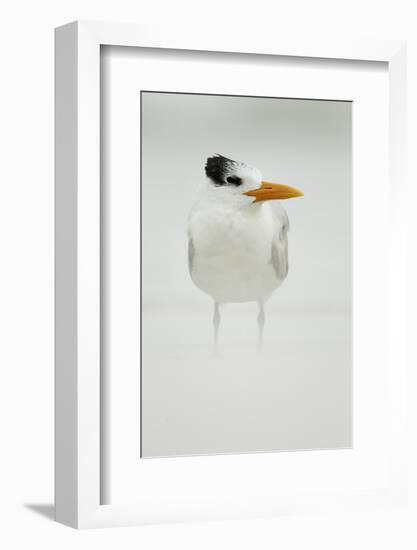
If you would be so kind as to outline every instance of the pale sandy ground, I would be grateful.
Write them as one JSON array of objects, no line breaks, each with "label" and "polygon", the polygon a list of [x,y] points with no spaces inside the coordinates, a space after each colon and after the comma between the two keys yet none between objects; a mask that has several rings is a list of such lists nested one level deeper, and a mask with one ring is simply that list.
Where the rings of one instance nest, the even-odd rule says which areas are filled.
[{"label": "pale sandy ground", "polygon": [[180,309],[168,311],[148,308],[143,313],[143,456],[158,456],[330,448],[350,447],[351,443],[351,346],[350,316],[343,314],[287,313],[272,309],[267,316],[263,353],[259,355],[256,349],[256,304],[227,305],[223,310],[220,343],[220,356],[213,355],[210,305],[185,315]]}]

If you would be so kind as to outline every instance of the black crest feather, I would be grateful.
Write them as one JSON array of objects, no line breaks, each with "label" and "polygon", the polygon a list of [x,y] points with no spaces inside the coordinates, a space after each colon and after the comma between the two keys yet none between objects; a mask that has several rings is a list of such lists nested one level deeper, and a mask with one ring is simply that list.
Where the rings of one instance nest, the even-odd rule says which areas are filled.
[{"label": "black crest feather", "polygon": [[226,177],[233,169],[234,161],[225,157],[221,155],[217,154],[217,155],[207,158],[205,169],[206,175],[217,185],[226,185]]}]

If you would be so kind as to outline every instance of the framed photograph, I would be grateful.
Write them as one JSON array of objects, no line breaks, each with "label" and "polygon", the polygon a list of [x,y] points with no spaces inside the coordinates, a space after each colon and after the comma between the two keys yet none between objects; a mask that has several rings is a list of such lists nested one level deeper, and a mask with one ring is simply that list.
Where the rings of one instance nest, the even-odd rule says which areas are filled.
[{"label": "framed photograph", "polygon": [[302,43],[226,34],[219,39],[200,29],[185,36],[163,29],[117,24],[75,22],[56,30],[56,520],[80,528],[220,518],[251,517],[322,510],[399,506],[405,501],[406,479],[404,468],[406,349],[406,262],[399,243],[404,242],[405,54],[402,42]]},{"label": "framed photograph", "polygon": [[[352,101],[301,99],[141,91],[142,156],[141,241],[142,260],[141,457],[162,457],[318,449],[340,449],[352,447],[352,179]],[[295,182],[304,190],[264,180],[260,169],[245,162],[254,158],[272,178],[274,170],[281,171],[281,180]],[[207,158],[206,152],[219,149],[233,156],[233,160],[217,153]],[[246,161],[235,160],[240,150]]]}]

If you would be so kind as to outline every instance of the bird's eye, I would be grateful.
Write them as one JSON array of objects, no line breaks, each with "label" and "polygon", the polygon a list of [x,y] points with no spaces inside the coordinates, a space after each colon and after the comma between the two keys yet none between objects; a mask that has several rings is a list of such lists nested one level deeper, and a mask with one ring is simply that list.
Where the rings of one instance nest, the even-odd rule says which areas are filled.
[{"label": "bird's eye", "polygon": [[231,176],[229,176],[226,178],[226,182],[231,184],[238,185],[236,186],[241,185],[242,182],[240,178]]}]

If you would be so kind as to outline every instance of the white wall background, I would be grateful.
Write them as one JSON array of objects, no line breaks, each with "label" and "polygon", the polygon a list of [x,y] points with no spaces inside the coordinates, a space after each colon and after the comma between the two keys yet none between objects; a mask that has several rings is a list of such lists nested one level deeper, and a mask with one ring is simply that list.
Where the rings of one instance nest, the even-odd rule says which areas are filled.
[{"label": "white wall background", "polygon": [[[415,37],[415,3],[410,0],[381,2],[376,0],[353,0],[343,3],[328,0],[281,2],[263,0],[245,5],[237,0],[196,2],[190,0],[142,2],[135,0],[104,1],[100,0],[40,1],[18,0],[2,4],[0,9],[1,41],[0,131],[2,150],[0,169],[1,200],[0,207],[1,270],[0,301],[1,336],[0,361],[2,380],[0,385],[1,441],[0,466],[1,516],[0,545],[8,549],[37,547],[46,549],[99,548],[221,548],[316,548],[363,549],[373,547],[411,549],[416,547],[415,511],[360,512],[351,516],[282,517],[255,521],[122,529],[79,533],[49,521],[53,496],[53,286],[53,27],[75,19],[89,19],[137,22],[166,22],[173,25],[208,23],[216,33],[219,20],[225,25],[245,25],[249,32],[278,32],[292,37],[327,34],[352,36],[407,38],[409,42],[409,97],[417,97],[417,41]],[[417,112],[415,103],[409,102],[409,151],[417,151]],[[417,281],[416,246],[411,249],[411,273]],[[410,181],[417,181],[413,155],[409,156]],[[411,189],[410,212],[414,211],[417,195],[415,186]],[[417,220],[415,215],[411,219],[410,235],[417,234]],[[409,301],[416,305],[416,293],[413,286]],[[410,369],[412,388],[416,387],[414,370]],[[415,397],[410,406],[415,419],[416,406]],[[415,308],[409,315],[416,327]]]}]

